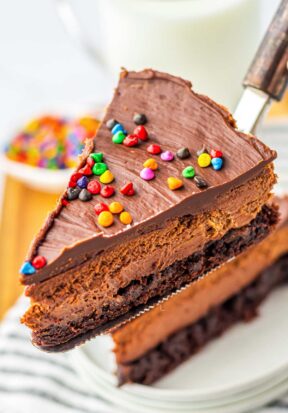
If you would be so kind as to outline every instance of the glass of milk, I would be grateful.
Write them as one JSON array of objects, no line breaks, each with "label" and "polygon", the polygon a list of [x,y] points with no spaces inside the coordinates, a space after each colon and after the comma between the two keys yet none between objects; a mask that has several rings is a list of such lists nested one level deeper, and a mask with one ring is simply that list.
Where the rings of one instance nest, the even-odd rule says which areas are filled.
[{"label": "glass of milk", "polygon": [[93,49],[89,39],[83,37],[80,27],[70,6],[69,0],[57,0],[58,10],[66,26],[72,35],[77,38],[83,46],[99,60],[105,70],[116,76],[121,66],[131,70],[139,70],[149,67],[176,75],[191,80],[195,90],[208,95],[233,110],[241,92],[241,81],[259,43],[260,29],[260,6],[261,0],[98,0],[97,4],[98,26],[100,24],[102,44],[100,50]]}]

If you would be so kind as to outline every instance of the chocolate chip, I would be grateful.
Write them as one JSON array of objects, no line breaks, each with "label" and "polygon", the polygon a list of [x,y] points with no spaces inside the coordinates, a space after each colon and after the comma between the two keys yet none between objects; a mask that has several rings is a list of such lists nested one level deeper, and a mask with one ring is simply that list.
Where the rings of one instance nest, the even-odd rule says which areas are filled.
[{"label": "chocolate chip", "polygon": [[199,149],[196,153],[198,157],[202,154],[204,153],[208,153],[208,152],[204,145],[203,145],[201,149]]},{"label": "chocolate chip", "polygon": [[184,148],[180,148],[176,153],[177,157],[181,159],[185,159],[190,157],[191,155],[189,149],[186,147],[182,147]]},{"label": "chocolate chip", "polygon": [[197,187],[203,189],[201,188],[206,188],[208,185],[206,181],[200,176],[199,175],[195,175],[194,180],[196,184]]},{"label": "chocolate chip", "polygon": [[67,190],[67,198],[68,200],[72,200],[77,199],[81,191],[82,190],[78,187],[69,187]]},{"label": "chocolate chip", "polygon": [[146,114],[140,114],[138,113],[134,115],[133,120],[136,125],[143,125],[147,123],[147,119],[145,115]]},{"label": "chocolate chip", "polygon": [[117,123],[118,123],[117,120],[113,119],[109,119],[106,123],[107,128],[110,130],[112,130]]},{"label": "chocolate chip", "polygon": [[86,189],[82,189],[79,195],[79,199],[84,202],[88,201],[92,199],[92,194]]}]

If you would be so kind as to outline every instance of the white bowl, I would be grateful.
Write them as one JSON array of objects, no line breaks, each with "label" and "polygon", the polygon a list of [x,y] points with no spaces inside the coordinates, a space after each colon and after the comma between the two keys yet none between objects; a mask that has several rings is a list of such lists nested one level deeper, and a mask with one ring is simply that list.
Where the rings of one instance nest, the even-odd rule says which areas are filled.
[{"label": "white bowl", "polygon": [[6,131],[2,131],[1,134],[4,138],[1,143],[0,152],[0,169],[5,175],[13,177],[19,181],[34,189],[44,192],[54,193],[58,193],[66,188],[69,177],[73,173],[73,168],[69,168],[60,170],[51,170],[44,168],[36,167],[28,165],[10,159],[6,156],[4,148],[23,127],[30,119],[37,118],[45,114],[60,116],[75,117],[92,114],[99,119],[102,118],[104,105],[96,104],[73,105],[69,104],[65,104],[61,106],[45,109],[38,113],[31,113],[31,116],[25,117],[25,119],[19,119],[13,123],[13,125],[8,126]]}]

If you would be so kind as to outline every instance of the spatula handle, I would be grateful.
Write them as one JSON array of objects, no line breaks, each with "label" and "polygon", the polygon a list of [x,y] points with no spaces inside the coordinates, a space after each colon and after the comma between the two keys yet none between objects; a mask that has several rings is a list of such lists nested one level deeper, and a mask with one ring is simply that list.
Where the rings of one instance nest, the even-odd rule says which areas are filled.
[{"label": "spatula handle", "polygon": [[251,65],[247,73],[243,82],[243,86],[250,86],[261,90],[266,93],[273,99],[280,100],[285,90],[287,84],[288,74],[287,64],[288,62],[288,0],[282,0],[282,1],[271,23]]}]

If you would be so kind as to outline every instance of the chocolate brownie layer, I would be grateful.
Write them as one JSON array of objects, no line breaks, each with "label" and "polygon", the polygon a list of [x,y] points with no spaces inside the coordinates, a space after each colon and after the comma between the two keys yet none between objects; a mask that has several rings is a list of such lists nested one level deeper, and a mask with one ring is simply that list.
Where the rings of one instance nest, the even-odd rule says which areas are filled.
[{"label": "chocolate brownie layer", "polygon": [[186,360],[200,349],[208,342],[212,339],[217,337],[221,334],[236,322],[243,320],[248,321],[257,315],[257,310],[260,304],[270,292],[274,288],[280,284],[288,281],[288,254],[286,254],[259,275],[255,281],[228,300],[221,305],[214,308],[203,318],[191,325],[182,329],[169,337],[163,342],[140,358],[132,362],[125,364],[118,364],[118,376],[120,384],[128,382],[135,382],[143,384],[150,384],[156,381],[172,370]]},{"label": "chocolate brownie layer", "polygon": [[[264,206],[259,214],[246,226],[228,231],[222,239],[207,243],[202,251],[198,251],[182,260],[177,261],[162,271],[143,277],[139,280],[133,280],[124,288],[119,288],[115,301],[112,306],[107,305],[99,311],[95,312],[65,326],[61,326],[51,318],[51,323],[48,327],[33,334],[33,343],[46,351],[64,351],[92,337],[104,328],[111,328],[116,323],[128,319],[144,305],[152,304],[158,300],[159,296],[164,297],[170,294],[218,266],[224,261],[237,255],[253,244],[262,240],[276,223],[278,218],[277,208]],[[83,330],[88,333],[79,334]],[[182,217],[187,221],[188,217]],[[95,329],[95,324],[99,326]]]}]

